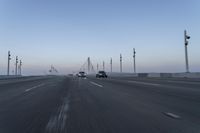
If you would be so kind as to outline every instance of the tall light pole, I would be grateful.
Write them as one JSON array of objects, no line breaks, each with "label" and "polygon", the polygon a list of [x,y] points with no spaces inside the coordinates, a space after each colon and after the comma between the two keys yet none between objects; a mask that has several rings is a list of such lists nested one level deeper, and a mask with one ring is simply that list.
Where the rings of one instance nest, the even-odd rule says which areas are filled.
[{"label": "tall light pole", "polygon": [[133,57],[134,69],[134,73],[136,73],[136,60],[135,62],[136,52],[134,47],[133,50]]},{"label": "tall light pole", "polygon": [[120,71],[122,74],[122,55],[120,53]]},{"label": "tall light pole", "polygon": [[111,72],[112,74],[112,57],[110,61]]},{"label": "tall light pole", "polygon": [[187,47],[188,45],[188,41],[190,38],[190,36],[188,36],[186,30],[184,32],[184,41],[185,45],[184,43],[185,47],[185,54],[186,68],[186,72],[189,73],[189,68],[188,55]]},{"label": "tall light pole", "polygon": [[19,74],[21,77],[22,73],[22,61],[20,59],[19,70]]},{"label": "tall light pole", "polygon": [[8,61],[7,72],[7,76],[11,75],[10,74],[10,65],[11,55],[9,50],[8,53]]},{"label": "tall light pole", "polygon": [[90,57],[88,57],[88,75],[90,72]]},{"label": "tall light pole", "polygon": [[18,74],[20,77],[20,63],[18,66]]},{"label": "tall light pole", "polygon": [[17,77],[18,71],[17,73],[18,69],[17,71],[18,67],[18,56],[16,56],[16,61],[15,65],[16,65],[15,70],[15,74]]},{"label": "tall light pole", "polygon": [[103,71],[105,71],[105,62],[103,60]]}]

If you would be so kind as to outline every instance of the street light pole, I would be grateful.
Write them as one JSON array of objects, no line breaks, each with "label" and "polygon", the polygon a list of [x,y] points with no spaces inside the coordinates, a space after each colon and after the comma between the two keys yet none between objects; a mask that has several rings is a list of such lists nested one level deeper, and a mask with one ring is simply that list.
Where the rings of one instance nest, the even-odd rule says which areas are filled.
[{"label": "street light pole", "polygon": [[190,39],[190,36],[188,36],[186,30],[184,32],[184,38],[185,50],[185,54],[186,68],[186,72],[189,73],[189,67],[188,54],[187,45],[188,47],[188,39]]},{"label": "street light pole", "polygon": [[88,75],[90,72],[90,57],[88,57]]},{"label": "street light pole", "polygon": [[103,71],[105,71],[105,62],[103,60]]},{"label": "street light pole", "polygon": [[21,77],[22,73],[22,61],[20,59],[19,70],[19,74]]},{"label": "street light pole", "polygon": [[112,72],[112,57],[110,61],[111,69],[111,74]]},{"label": "street light pole", "polygon": [[136,73],[136,60],[135,62],[136,52],[134,47],[133,50],[133,56],[134,68],[134,73]]},{"label": "street light pole", "polygon": [[18,66],[18,76],[20,76],[20,63]]},{"label": "street light pole", "polygon": [[10,74],[10,65],[11,55],[9,50],[8,53],[8,61],[7,72],[7,76],[11,75]]},{"label": "street light pole", "polygon": [[120,53],[120,71],[122,74],[122,55]]},{"label": "street light pole", "polygon": [[18,71],[17,73],[18,69],[17,71],[18,67],[18,56],[16,56],[16,61],[15,65],[16,65],[15,70],[15,74],[17,77]]}]

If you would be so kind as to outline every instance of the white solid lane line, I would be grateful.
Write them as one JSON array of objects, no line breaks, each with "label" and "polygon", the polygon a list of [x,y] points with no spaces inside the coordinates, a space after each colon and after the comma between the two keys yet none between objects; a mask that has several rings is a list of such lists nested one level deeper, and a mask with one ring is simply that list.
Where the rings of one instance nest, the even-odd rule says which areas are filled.
[{"label": "white solid lane line", "polygon": [[90,83],[97,86],[102,88],[103,86],[94,82],[91,81]]},{"label": "white solid lane line", "polygon": [[160,84],[149,83],[145,82],[135,81],[127,81],[130,83],[135,83],[139,84],[148,85],[159,86]]},{"label": "white solid lane line", "polygon": [[34,86],[25,90],[25,92],[27,92],[37,88],[45,85],[43,82],[42,84],[40,84],[36,86]]}]

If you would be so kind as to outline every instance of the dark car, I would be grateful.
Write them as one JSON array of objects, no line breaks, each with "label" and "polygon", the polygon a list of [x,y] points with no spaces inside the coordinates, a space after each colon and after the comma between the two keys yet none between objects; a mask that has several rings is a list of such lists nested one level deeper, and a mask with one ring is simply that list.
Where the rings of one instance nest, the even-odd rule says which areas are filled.
[{"label": "dark car", "polygon": [[86,77],[86,73],[82,71],[78,73],[77,76],[80,77],[84,77],[82,78]]},{"label": "dark car", "polygon": [[96,74],[96,78],[107,78],[108,77],[105,71],[100,71]]}]

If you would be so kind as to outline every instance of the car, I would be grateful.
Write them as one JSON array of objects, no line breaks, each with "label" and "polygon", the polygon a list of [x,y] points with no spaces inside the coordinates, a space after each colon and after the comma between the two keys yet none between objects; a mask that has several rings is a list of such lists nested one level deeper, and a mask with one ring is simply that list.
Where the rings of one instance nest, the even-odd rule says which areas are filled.
[{"label": "car", "polygon": [[105,71],[100,71],[96,74],[96,78],[107,78],[108,77]]},{"label": "car", "polygon": [[86,73],[82,71],[78,73],[77,76],[82,78],[86,77]]}]

